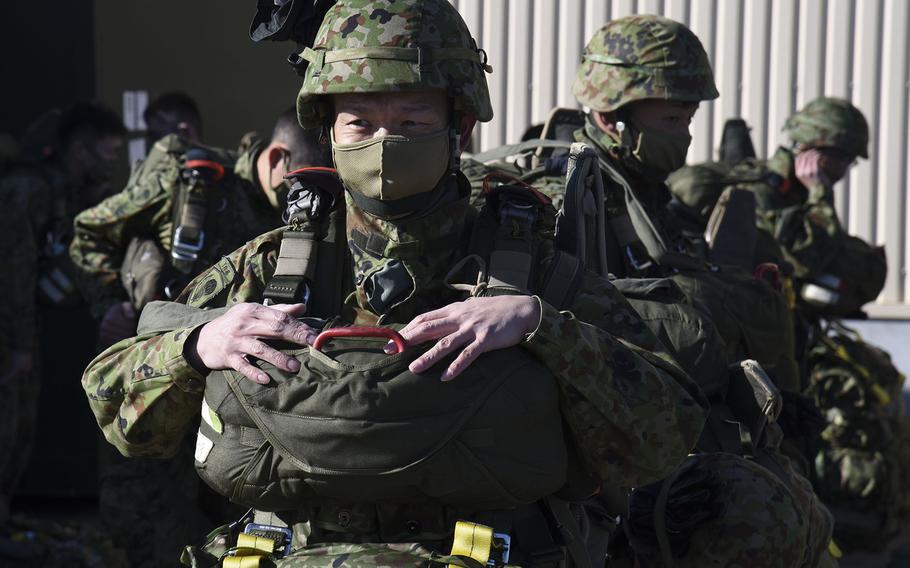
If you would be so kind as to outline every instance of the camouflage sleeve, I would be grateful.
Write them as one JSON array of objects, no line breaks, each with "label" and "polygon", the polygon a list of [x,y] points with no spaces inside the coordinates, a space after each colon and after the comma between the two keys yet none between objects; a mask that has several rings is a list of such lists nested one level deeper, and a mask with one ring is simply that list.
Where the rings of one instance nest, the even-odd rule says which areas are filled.
[{"label": "camouflage sleeve", "polygon": [[78,270],[77,282],[83,295],[89,303],[94,316],[99,319],[111,305],[126,298],[120,279],[120,270],[127,247],[132,238],[138,236],[159,239],[161,231],[170,225],[173,200],[171,186],[167,177],[178,175],[176,169],[166,171],[156,170],[151,175],[141,176],[121,192],[108,198],[96,206],[81,213],[76,217],[74,225],[75,235],[70,247],[70,255]]},{"label": "camouflage sleeve", "polygon": [[543,302],[540,325],[525,345],[542,360],[555,375],[560,383],[563,411],[581,454],[593,471],[612,484],[629,487],[651,482],[667,475],[685,458],[697,440],[705,420],[707,404],[695,383],[672,361],[664,348],[615,288],[603,281],[581,294],[573,307],[575,312],[559,311]]},{"label": "camouflage sleeve", "polygon": [[[191,367],[183,355],[184,344],[195,328],[184,328],[166,332],[139,336],[119,342],[98,356],[86,369],[82,381],[92,411],[106,439],[125,456],[170,456],[176,451],[188,425],[199,411],[204,389],[204,377]],[[267,280],[273,274],[281,234],[279,230],[262,235],[223,259],[191,282],[180,297],[180,301],[194,307],[210,308],[260,300]]]},{"label": "camouflage sleeve", "polygon": [[39,244],[42,238],[39,234],[46,221],[50,193],[50,187],[36,175],[22,174],[11,174],[0,180],[0,258],[4,259],[5,264],[0,277],[0,288],[4,295],[4,301],[0,303],[0,353],[10,350],[19,351],[30,351],[33,347],[35,332],[36,289],[38,277]]}]

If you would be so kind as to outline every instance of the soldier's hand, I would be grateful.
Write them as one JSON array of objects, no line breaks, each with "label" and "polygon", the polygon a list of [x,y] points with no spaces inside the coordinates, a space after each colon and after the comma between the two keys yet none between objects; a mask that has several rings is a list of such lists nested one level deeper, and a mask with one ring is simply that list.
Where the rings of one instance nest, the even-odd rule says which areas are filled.
[{"label": "soldier's hand", "polygon": [[813,149],[804,150],[797,154],[795,158],[794,168],[797,179],[807,188],[832,185],[825,171],[825,157],[819,150],[812,148]]},{"label": "soldier's hand", "polygon": [[120,302],[110,307],[103,317],[100,324],[98,340],[98,347],[103,350],[120,341],[135,335],[138,321],[138,317],[134,308],[130,302]]},{"label": "soldier's hand", "polygon": [[185,348],[185,354],[192,364],[194,358],[207,369],[234,369],[255,382],[267,384],[270,380],[267,374],[250,363],[249,356],[266,361],[287,372],[297,372],[300,367],[299,361],[267,345],[263,340],[267,339],[282,340],[302,345],[309,345],[315,340],[316,331],[294,318],[305,311],[305,304],[277,305],[270,307],[254,303],[242,303],[234,306],[221,316],[202,326],[195,338],[195,344],[190,340]]},{"label": "soldier's hand", "polygon": [[[527,335],[537,328],[540,318],[540,304],[535,298],[528,296],[500,296],[486,298],[475,298],[449,305],[443,308],[420,315],[410,322],[400,333],[407,343],[414,345],[430,341],[436,341],[435,345],[419,358],[412,362],[409,368],[414,374],[423,372],[451,353],[461,351],[441,375],[441,381],[452,380],[484,352],[510,347],[521,343]],[[386,348],[387,352],[394,352],[394,345]]]}]

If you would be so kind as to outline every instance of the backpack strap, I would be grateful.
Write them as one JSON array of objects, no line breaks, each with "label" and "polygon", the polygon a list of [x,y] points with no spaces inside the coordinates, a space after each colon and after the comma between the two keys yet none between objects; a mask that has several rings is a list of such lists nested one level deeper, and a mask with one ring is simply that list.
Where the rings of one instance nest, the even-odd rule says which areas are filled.
[{"label": "backpack strap", "polygon": [[[295,170],[286,176],[292,183],[285,215],[290,228],[283,233],[275,273],[266,286],[263,296],[265,305],[300,302],[308,305],[308,316],[333,316],[341,302],[343,271],[346,265],[346,240],[344,236],[344,224],[340,209],[342,186],[334,168],[311,167]],[[334,278],[334,286],[328,287],[325,282]]]},{"label": "backpack strap", "polygon": [[605,278],[608,273],[606,245],[606,234],[605,194],[597,156],[593,149],[583,143],[575,143],[571,145],[566,174],[566,184],[564,204],[557,217],[556,226],[556,242],[560,250],[569,253],[582,260],[586,267]]},{"label": "backpack strap", "polygon": [[204,149],[194,148],[187,151],[185,160],[180,173],[181,182],[174,206],[171,257],[172,268],[187,277],[192,275],[200,254],[205,245],[205,225],[210,196],[225,175],[225,167],[211,157]]},{"label": "backpack strap", "polygon": [[[560,308],[567,307],[575,297],[584,273],[584,264],[577,257],[562,251],[556,251],[545,273],[539,274],[541,245],[555,224],[554,212],[550,199],[522,181],[503,174],[493,174],[484,179],[484,194],[486,198],[480,218],[474,225],[469,249],[482,258],[488,259],[485,268],[486,285],[482,288],[490,295],[505,294],[539,294],[545,302]],[[505,183],[493,185],[496,181]]]},{"label": "backpack strap", "polygon": [[600,167],[607,178],[622,190],[625,207],[623,212],[609,218],[610,229],[626,255],[632,259],[634,267],[636,258],[642,269],[646,268],[649,260],[632,256],[636,249],[645,251],[650,260],[662,267],[691,270],[705,270],[704,262],[687,254],[671,250],[655,226],[644,207],[637,198],[628,182],[621,173],[605,160],[600,160]]},{"label": "backpack strap", "polygon": [[747,270],[752,270],[758,233],[756,223],[756,205],[755,194],[748,190],[729,187],[722,192],[711,213],[703,236],[709,247],[708,259],[715,265],[735,265]]}]

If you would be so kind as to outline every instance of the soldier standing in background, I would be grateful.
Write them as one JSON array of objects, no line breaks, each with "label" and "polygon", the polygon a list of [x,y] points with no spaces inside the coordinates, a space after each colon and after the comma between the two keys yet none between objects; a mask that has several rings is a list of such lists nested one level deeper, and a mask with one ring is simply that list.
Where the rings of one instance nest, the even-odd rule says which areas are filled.
[{"label": "soldier standing in background", "polygon": [[840,322],[838,318],[865,317],[861,306],[875,299],[883,288],[887,271],[884,249],[847,233],[838,218],[834,205],[833,187],[860,158],[868,158],[869,127],[861,111],[842,98],[819,97],[788,118],[783,127],[790,144],[779,148],[769,160],[745,160],[730,171],[724,179],[725,186],[748,190],[756,196],[759,227],[773,235],[793,269],[797,350],[802,369],[802,390],[814,399],[826,418],[823,432],[804,448],[817,492],[835,516],[835,537],[845,550],[884,550],[892,537],[905,528],[910,514],[910,423],[905,415],[902,392],[903,378],[885,352],[865,342],[858,334]]},{"label": "soldier standing in background", "polygon": [[186,93],[177,91],[160,94],[148,105],[143,113],[143,118],[146,125],[147,137],[147,143],[149,147],[168,134],[176,134],[186,141],[193,143],[198,143],[202,141],[203,125],[201,113],[195,100]]},{"label": "soldier standing in background", "polygon": [[[42,350],[50,350],[49,364],[53,364],[54,374],[58,373],[57,365],[83,365],[86,352],[73,351],[81,345],[77,339],[64,346],[39,344],[39,333],[54,333],[54,327],[65,325],[68,333],[79,326],[82,301],[75,284],[75,274],[65,250],[72,237],[72,221],[78,212],[95,204],[111,191],[110,179],[126,133],[121,120],[113,111],[98,103],[81,102],[75,104],[58,115],[53,142],[44,145],[48,150],[40,160],[7,164],[0,180],[0,255],[7,263],[0,280],[5,299],[0,305],[0,359],[3,363],[0,379],[0,414],[5,424],[0,430],[0,517],[8,516],[8,502],[28,461],[36,424],[37,403],[42,377]],[[87,329],[77,337],[91,336]]]},{"label": "soldier standing in background", "polygon": [[[78,215],[70,254],[79,271],[79,285],[90,304],[94,316],[101,319],[99,343],[104,348],[135,334],[137,317],[147,302],[176,296],[195,275],[253,237],[281,225],[287,192],[284,176],[294,169],[332,164],[328,144],[319,144],[319,132],[306,132],[298,125],[293,109],[279,116],[268,144],[256,140],[243,154],[204,146],[172,133],[157,141],[149,155],[134,172],[126,189]],[[180,547],[197,535],[200,530],[217,520],[205,516],[222,514],[223,509],[201,484],[192,466],[192,439],[188,439],[181,452],[171,460],[112,458],[112,462],[102,474],[100,511],[117,544],[127,551],[134,566],[161,566],[178,554]],[[169,113],[156,106],[155,116]],[[187,130],[197,132],[191,124]]]},{"label": "soldier standing in background", "polygon": [[[748,444],[740,440],[740,432],[750,428],[749,413],[742,410],[756,402],[733,394],[741,377],[732,372],[744,359],[757,359],[781,389],[798,390],[797,368],[793,357],[792,323],[784,295],[753,276],[752,249],[746,246],[748,258],[724,259],[723,266],[708,264],[712,253],[699,232],[694,238],[680,227],[665,180],[669,174],[683,165],[690,142],[689,125],[701,102],[718,97],[709,60],[698,38],[681,23],[657,16],[639,15],[612,20],[600,29],[588,43],[573,87],[577,100],[589,109],[586,113],[568,112],[581,116],[581,128],[574,132],[573,141],[585,143],[596,155],[602,176],[605,230],[592,236],[605,242],[606,271],[620,278],[615,281],[650,328],[666,343],[688,373],[699,383],[712,405],[710,418],[695,450],[702,452],[721,452],[754,460],[776,475],[812,512],[805,550],[813,552],[787,560],[794,566],[828,560],[826,550],[831,534],[831,517],[781,452],[781,425],[771,418],[761,440],[756,434]],[[562,200],[569,164],[568,155],[556,153],[540,166],[519,174],[522,180],[539,188],[562,204],[565,212],[576,204]],[[785,546],[784,540],[775,543],[773,531],[763,535],[769,547]],[[709,562],[695,554],[688,558],[692,563]],[[485,167],[471,166],[483,176]],[[758,521],[753,532],[764,530]],[[754,213],[747,226],[754,227]]]}]

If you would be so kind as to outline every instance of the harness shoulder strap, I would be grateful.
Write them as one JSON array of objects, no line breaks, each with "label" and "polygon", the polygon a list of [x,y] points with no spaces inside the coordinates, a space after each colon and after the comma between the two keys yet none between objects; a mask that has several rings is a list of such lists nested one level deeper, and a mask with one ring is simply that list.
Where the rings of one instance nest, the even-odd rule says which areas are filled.
[{"label": "harness shoulder strap", "polygon": [[343,214],[340,210],[341,186],[335,170],[330,168],[304,168],[291,173],[288,177],[293,180],[289,194],[286,218],[291,227],[283,234],[275,271],[264,292],[265,304],[290,303],[306,303],[308,308],[308,315],[316,317],[332,317],[338,313],[345,287],[338,284],[345,280],[348,255]]},{"label": "harness shoulder strap", "polygon": [[178,187],[178,192],[174,203],[171,254],[171,265],[177,271],[187,277],[192,276],[205,244],[205,224],[211,194],[217,187],[226,174],[225,166],[210,152],[203,148],[192,148],[186,151],[184,162],[180,172],[181,182]]}]

